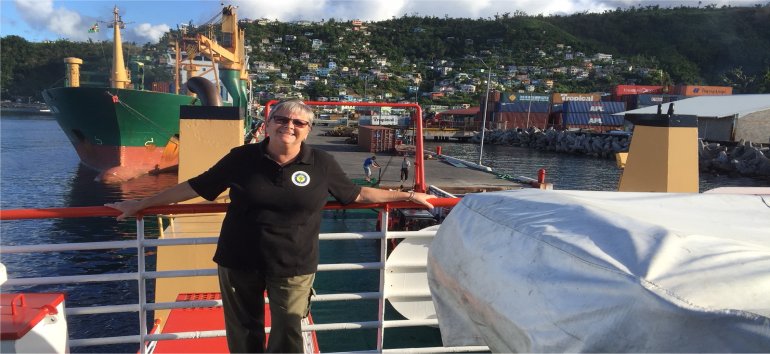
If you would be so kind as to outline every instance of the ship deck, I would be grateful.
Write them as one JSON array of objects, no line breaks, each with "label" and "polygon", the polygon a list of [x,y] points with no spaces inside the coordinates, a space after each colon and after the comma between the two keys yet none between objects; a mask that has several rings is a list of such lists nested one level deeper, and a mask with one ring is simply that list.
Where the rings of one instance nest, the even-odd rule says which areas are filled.
[{"label": "ship deck", "polygon": [[[373,155],[377,156],[377,161],[381,168],[372,170],[372,177],[381,177],[380,188],[397,189],[401,187],[400,172],[402,157],[394,153],[386,152],[372,153],[366,151],[358,145],[346,143],[346,137],[327,136],[323,134],[328,130],[323,127],[315,126],[308,138],[307,143],[314,147],[332,153],[350,179],[364,179],[363,160]],[[459,194],[516,189],[528,187],[519,183],[499,178],[495,174],[465,167],[457,167],[438,159],[425,159],[425,171],[426,185],[432,185],[454,194]],[[410,188],[414,180],[414,156],[410,156],[411,165],[409,173],[410,183],[404,188]],[[383,175],[378,176],[381,170]]]}]

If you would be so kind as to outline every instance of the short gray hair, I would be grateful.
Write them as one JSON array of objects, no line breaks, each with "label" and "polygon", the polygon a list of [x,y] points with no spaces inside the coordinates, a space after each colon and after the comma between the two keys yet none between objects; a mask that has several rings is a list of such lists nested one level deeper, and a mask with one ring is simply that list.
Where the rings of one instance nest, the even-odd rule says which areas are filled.
[{"label": "short gray hair", "polygon": [[276,112],[281,111],[287,111],[291,113],[298,113],[302,115],[307,119],[311,126],[313,125],[314,117],[314,112],[311,107],[306,104],[300,100],[296,99],[289,100],[283,101],[275,105],[269,114],[268,121],[272,119]]}]

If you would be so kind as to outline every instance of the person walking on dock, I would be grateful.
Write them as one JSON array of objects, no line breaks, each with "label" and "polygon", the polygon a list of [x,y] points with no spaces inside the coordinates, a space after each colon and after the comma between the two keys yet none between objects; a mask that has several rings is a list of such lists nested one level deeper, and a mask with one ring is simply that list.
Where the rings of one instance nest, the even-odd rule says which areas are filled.
[{"label": "person walking on dock", "polygon": [[377,162],[376,160],[376,156],[373,156],[364,160],[363,166],[365,174],[365,179],[367,182],[371,182],[372,167],[373,168],[380,168],[380,166]]},{"label": "person walking on dock", "polygon": [[[355,185],[346,175],[332,155],[304,143],[312,129],[314,114],[311,108],[298,99],[278,103],[265,121],[267,137],[262,142],[236,147],[208,170],[197,176],[148,198],[105,204],[122,212],[118,220],[135,215],[145,208],[185,201],[199,196],[212,201],[229,188],[230,204],[225,215],[213,260],[218,264],[218,274],[223,303],[227,341],[230,352],[304,352],[301,319],[308,315],[312,288],[319,262],[319,236],[322,210],[330,194],[342,204],[412,201],[432,209],[429,199],[436,197],[424,193],[392,191]],[[271,333],[265,347],[265,290],[268,294],[271,322]]]},{"label": "person walking on dock", "polygon": [[409,169],[411,165],[411,163],[408,159],[406,155],[405,154],[401,165],[400,178],[402,186],[404,182],[408,180],[409,176]]}]

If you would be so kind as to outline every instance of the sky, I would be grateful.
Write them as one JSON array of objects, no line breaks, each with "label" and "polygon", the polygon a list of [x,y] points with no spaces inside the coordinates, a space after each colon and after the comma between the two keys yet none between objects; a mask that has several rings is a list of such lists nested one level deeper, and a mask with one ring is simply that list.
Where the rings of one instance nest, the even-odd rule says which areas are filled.
[{"label": "sky", "polygon": [[[126,25],[122,33],[124,41],[132,41],[137,43],[156,42],[168,30],[187,23],[202,24],[218,15],[222,2],[237,6],[239,17],[253,19],[265,18],[286,21],[306,20],[319,21],[323,19],[377,21],[408,15],[465,18],[491,18],[495,15],[522,11],[530,15],[563,15],[581,12],[600,12],[622,8],[658,5],[662,7],[722,5],[739,6],[767,5],[770,0],[579,0],[233,0],[229,1],[213,0],[51,0],[0,0],[0,36],[17,35],[34,42],[50,40],[66,39],[75,41],[100,40],[111,40],[112,32],[103,21],[111,21],[113,7],[117,6]],[[98,32],[89,33],[89,29],[96,23],[100,24]]]}]

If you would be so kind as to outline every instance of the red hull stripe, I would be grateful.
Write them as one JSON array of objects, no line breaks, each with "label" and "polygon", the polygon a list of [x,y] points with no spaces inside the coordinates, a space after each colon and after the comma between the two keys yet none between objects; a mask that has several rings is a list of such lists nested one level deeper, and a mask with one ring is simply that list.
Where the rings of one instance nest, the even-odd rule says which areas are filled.
[{"label": "red hull stripe", "polygon": [[[102,173],[99,179],[109,182],[114,181],[125,181],[139,176],[172,168],[178,165],[178,155],[175,149],[169,149],[152,145],[136,147],[132,146],[112,146],[96,145],[88,143],[84,143],[74,146],[83,164]],[[172,152],[164,155],[165,149]]]}]

